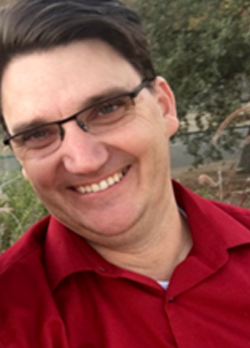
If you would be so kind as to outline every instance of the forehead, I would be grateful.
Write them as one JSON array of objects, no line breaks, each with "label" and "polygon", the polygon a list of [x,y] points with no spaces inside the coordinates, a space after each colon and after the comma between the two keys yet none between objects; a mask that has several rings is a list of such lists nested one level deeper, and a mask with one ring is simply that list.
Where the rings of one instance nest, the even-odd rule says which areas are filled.
[{"label": "forehead", "polygon": [[8,65],[3,75],[1,89],[2,104],[3,112],[7,125],[18,119],[23,115],[27,118],[43,117],[48,118],[53,114],[55,118],[64,117],[75,112],[79,104],[86,99],[112,88],[120,88],[129,89],[134,87],[140,79],[139,75],[128,61],[107,44],[97,40],[88,40],[88,41],[72,43],[66,46],[60,46],[46,51],[29,53],[24,55],[16,56]]}]

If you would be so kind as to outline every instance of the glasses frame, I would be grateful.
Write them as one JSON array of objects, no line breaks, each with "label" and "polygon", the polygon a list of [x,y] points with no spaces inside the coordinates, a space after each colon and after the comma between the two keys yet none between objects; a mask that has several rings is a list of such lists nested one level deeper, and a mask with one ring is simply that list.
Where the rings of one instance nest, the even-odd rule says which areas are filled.
[{"label": "glasses frame", "polygon": [[11,146],[10,142],[16,138],[17,137],[26,133],[34,130],[34,131],[42,127],[44,127],[52,125],[58,125],[60,131],[59,133],[61,140],[63,140],[65,132],[65,131],[62,126],[64,124],[70,121],[74,120],[76,121],[78,125],[83,131],[88,132],[88,128],[87,124],[86,124],[79,120],[79,122],[77,119],[78,115],[92,108],[103,104],[104,103],[109,102],[118,98],[125,97],[129,97],[133,103],[134,105],[134,100],[142,90],[143,89],[147,87],[150,87],[152,80],[143,80],[133,91],[120,94],[116,96],[91,105],[82,109],[76,113],[64,119],[56,121],[45,123],[23,131],[17,133],[13,135],[7,134],[10,135],[3,140],[3,144],[7,146]]}]

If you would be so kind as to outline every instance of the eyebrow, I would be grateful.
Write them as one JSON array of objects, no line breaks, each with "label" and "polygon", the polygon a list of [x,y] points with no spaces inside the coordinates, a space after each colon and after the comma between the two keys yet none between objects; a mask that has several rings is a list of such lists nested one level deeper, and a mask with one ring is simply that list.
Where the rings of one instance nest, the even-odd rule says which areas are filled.
[{"label": "eyebrow", "polygon": [[130,91],[129,91],[123,87],[124,88],[120,88],[116,87],[117,88],[111,88],[103,93],[93,96],[87,99],[82,106],[82,108],[80,108],[80,110],[99,103],[113,98],[121,96],[124,94],[130,93]]},{"label": "eyebrow", "polygon": [[13,127],[13,134],[10,135],[14,135],[37,128],[41,126],[43,126],[51,122],[45,122],[44,119],[40,118],[38,118],[30,122],[25,122],[18,124]]},{"label": "eyebrow", "polygon": [[[71,115],[66,116],[65,119],[76,114],[82,110],[91,106],[119,96],[124,94],[129,93],[128,90],[123,87],[112,87],[114,88],[110,88],[104,92],[90,97],[85,100],[80,106],[76,112]],[[23,122],[14,126],[13,129],[13,135],[17,134],[34,129],[35,128],[59,121],[61,120],[59,119],[55,120],[47,121],[43,118],[40,116],[30,122]]]}]

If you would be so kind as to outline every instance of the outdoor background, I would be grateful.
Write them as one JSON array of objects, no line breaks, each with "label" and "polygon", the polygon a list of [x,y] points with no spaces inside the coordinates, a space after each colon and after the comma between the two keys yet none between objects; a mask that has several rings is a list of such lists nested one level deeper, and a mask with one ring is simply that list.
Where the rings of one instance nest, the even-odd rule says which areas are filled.
[{"label": "outdoor background", "polygon": [[[142,18],[145,29],[148,34],[157,73],[165,77],[175,93],[179,118],[181,123],[179,133],[171,140],[172,173],[174,178],[205,197],[250,208],[250,129],[249,125],[250,113],[250,0],[125,0],[129,5],[137,9]],[[19,165],[10,150],[0,146],[0,252],[7,248],[34,222],[47,213],[46,210],[34,195],[28,183],[22,178]],[[1,7],[14,1],[8,0],[0,0]]]}]

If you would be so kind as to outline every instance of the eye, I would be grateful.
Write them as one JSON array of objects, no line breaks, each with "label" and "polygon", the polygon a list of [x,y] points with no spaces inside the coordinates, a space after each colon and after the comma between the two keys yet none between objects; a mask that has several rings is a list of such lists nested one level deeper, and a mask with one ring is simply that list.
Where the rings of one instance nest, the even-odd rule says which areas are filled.
[{"label": "eye", "polygon": [[35,141],[46,137],[50,135],[51,133],[51,131],[49,127],[42,127],[33,130],[27,131],[24,134],[23,132],[22,138],[23,142],[31,141]]},{"label": "eye", "polygon": [[33,129],[32,129],[21,134],[15,139],[18,144],[19,142],[19,145],[24,145],[31,148],[35,148],[44,147],[51,144],[51,143],[55,141],[58,135],[58,126],[56,125],[49,125],[47,126],[40,127]]},{"label": "eye", "polygon": [[47,134],[48,136],[48,132],[46,128],[41,128],[43,129],[39,129],[32,131],[27,132],[23,134],[23,140],[24,142],[28,141],[32,139],[37,139],[45,137]]},{"label": "eye", "polygon": [[101,123],[114,122],[122,116],[126,110],[129,104],[129,98],[125,97],[120,97],[115,99],[104,102],[100,105],[96,106],[92,109],[87,117],[87,122]]},{"label": "eye", "polygon": [[103,116],[114,112],[124,103],[119,102],[116,100],[114,101],[108,102],[99,106],[97,110],[95,111],[99,114],[97,115]]}]

